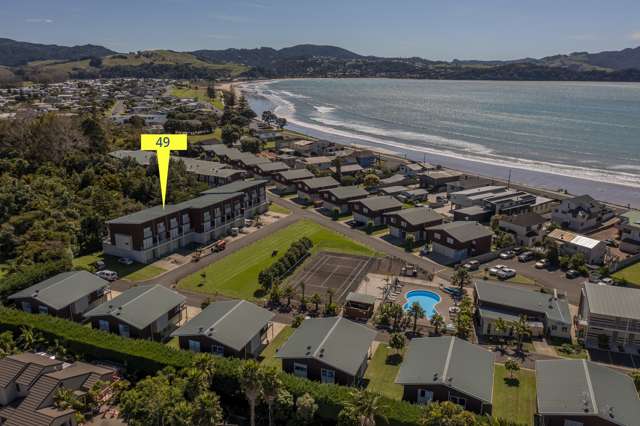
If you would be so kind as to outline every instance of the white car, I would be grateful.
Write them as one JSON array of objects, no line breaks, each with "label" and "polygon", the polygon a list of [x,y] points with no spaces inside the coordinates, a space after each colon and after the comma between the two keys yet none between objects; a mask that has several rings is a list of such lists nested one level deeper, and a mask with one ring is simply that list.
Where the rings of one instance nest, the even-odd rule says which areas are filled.
[{"label": "white car", "polygon": [[514,256],[515,258],[515,252],[514,252],[510,250],[500,253],[499,257],[504,260],[513,258]]},{"label": "white car", "polygon": [[607,278],[603,278],[598,282],[601,283],[604,285],[613,285],[614,283],[613,279],[608,277]]},{"label": "white car", "polygon": [[117,273],[113,271],[109,270],[103,270],[96,272],[96,274],[95,275],[105,280],[110,281],[115,281],[119,278]]},{"label": "white car", "polygon": [[134,263],[132,259],[125,257],[123,257],[118,259],[118,262],[124,265],[130,265]]},{"label": "white car", "polygon": [[505,280],[516,276],[516,270],[509,268],[503,268],[498,271],[496,275],[500,279],[501,279]]},{"label": "white car", "polygon": [[499,271],[505,268],[508,268],[504,265],[496,265],[494,266],[489,268],[488,271],[490,275],[495,276],[497,275]]},{"label": "white car", "polygon": [[542,259],[535,263],[535,268],[538,269],[542,269],[548,266],[549,262],[547,259]]}]

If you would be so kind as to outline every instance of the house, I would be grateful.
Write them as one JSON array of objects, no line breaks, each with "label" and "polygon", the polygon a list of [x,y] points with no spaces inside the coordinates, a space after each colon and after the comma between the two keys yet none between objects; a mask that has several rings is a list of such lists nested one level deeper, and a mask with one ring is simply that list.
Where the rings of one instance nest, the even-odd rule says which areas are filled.
[{"label": "house", "polygon": [[351,211],[351,207],[350,203],[353,201],[365,198],[369,196],[369,192],[362,188],[357,186],[346,186],[342,187],[337,187],[322,191],[320,193],[323,203],[323,208],[328,211],[331,212],[338,210],[340,215],[349,213]]},{"label": "house", "polygon": [[478,329],[481,334],[488,336],[513,335],[511,328],[504,333],[496,329],[495,322],[500,318],[505,321],[510,322],[518,321],[522,315],[526,316],[528,324],[532,332],[532,337],[539,337],[548,336],[565,339],[571,339],[572,316],[569,309],[568,301],[563,297],[556,294],[548,294],[500,283],[483,280],[476,280],[474,295],[476,307],[476,314],[478,322]]},{"label": "house", "polygon": [[[113,381],[116,373],[113,369],[80,362],[76,362],[72,364],[63,364],[61,368],[57,367],[52,371],[44,371],[37,365],[38,361],[33,360],[20,376],[29,376],[31,385],[24,389],[20,388],[19,395],[22,399],[0,410],[0,423],[5,426],[45,425],[50,426],[68,425],[73,426],[77,425],[75,417],[76,410],[72,408],[56,408],[55,399],[58,390],[63,388],[69,390],[81,401],[89,397],[89,393],[98,381],[109,383]],[[38,355],[29,354],[32,358]],[[28,355],[23,353],[17,357]]]},{"label": "house", "polygon": [[401,192],[396,196],[402,201],[406,201],[416,203],[423,202],[427,201],[428,197],[428,191],[422,188],[415,189],[409,189]]},{"label": "house", "polygon": [[446,189],[447,195],[451,195],[452,193],[485,186],[492,186],[496,185],[496,181],[490,179],[474,176],[465,175],[459,180],[446,183]]},{"label": "house", "polygon": [[[41,375],[61,369],[63,365],[63,361],[51,358],[47,356],[28,352],[18,354],[10,355],[0,359],[0,406],[6,406],[18,399],[25,397],[35,382]],[[3,410],[0,410],[1,417]]]},{"label": "house", "polygon": [[530,206],[530,211],[542,215],[546,215],[552,212],[555,207],[559,205],[558,201],[554,199],[551,199],[540,196],[536,196],[536,202]]},{"label": "house", "polygon": [[374,166],[378,159],[376,155],[373,151],[368,150],[364,150],[358,149],[354,154],[357,162],[361,167],[366,168],[370,168]]},{"label": "house", "polygon": [[418,163],[410,162],[408,163],[404,163],[399,166],[398,172],[409,178],[416,178],[420,174],[425,172],[437,170],[435,166],[425,163]]},{"label": "house", "polygon": [[306,157],[311,157],[312,149],[314,142],[310,140],[300,140],[292,143],[292,148],[296,155]]},{"label": "house", "polygon": [[230,168],[221,168],[219,169],[213,169],[210,173],[199,176],[199,180],[205,181],[210,187],[215,187],[225,185],[243,179],[246,175],[246,171]]},{"label": "house", "polygon": [[244,218],[249,219],[268,210],[268,203],[266,195],[266,186],[269,181],[260,179],[237,181],[205,191],[201,194],[222,195],[230,196],[237,193],[242,194],[243,202],[241,203],[243,208]]},{"label": "house", "polygon": [[493,215],[492,211],[478,205],[471,205],[473,206],[453,210],[453,217],[454,221],[473,221],[485,224],[489,223]]},{"label": "house", "polygon": [[[153,207],[115,219],[106,222],[108,233],[107,239],[103,243],[103,250],[105,254],[122,257],[127,257],[141,263],[149,263],[158,258],[168,255],[193,242],[203,244],[214,241],[228,233],[232,227],[244,227],[243,200],[245,194],[239,191],[224,193],[209,193],[209,191],[225,192],[225,188],[239,188],[243,181],[240,181],[208,190],[199,197],[179,204]],[[245,205],[245,215],[247,210]]]},{"label": "house", "polygon": [[584,338],[585,346],[592,348],[610,349],[625,349],[633,353],[640,347],[640,290],[633,288],[601,285],[585,282],[581,292],[577,318],[578,334]]},{"label": "house", "polygon": [[245,155],[238,159],[235,163],[237,167],[250,171],[257,165],[271,163],[270,159],[254,155],[255,154],[244,153]]},{"label": "house", "polygon": [[494,372],[494,355],[483,348],[456,337],[448,336],[415,338],[409,343],[406,354],[397,375],[395,382],[403,386],[403,400],[421,404],[427,404],[434,401],[440,402],[449,401],[460,405],[465,409],[483,415],[490,415],[492,411]]},{"label": "house", "polygon": [[299,159],[296,165],[298,169],[299,168],[303,168],[323,170],[329,170],[333,163],[336,157],[330,156],[319,156],[317,157],[307,157]]},{"label": "house", "polygon": [[535,361],[537,402],[536,425],[547,426],[627,426],[640,424],[640,400],[631,377],[623,372],[586,360],[553,359]]},{"label": "house", "polygon": [[84,312],[107,300],[110,289],[109,283],[93,274],[86,271],[73,271],[61,273],[9,296],[8,297],[18,308],[26,312],[47,314],[72,320],[81,320]]},{"label": "house", "polygon": [[401,186],[409,183],[412,181],[405,176],[401,174],[395,174],[387,178],[380,179],[378,186],[378,188],[383,188],[395,186]]},{"label": "house", "polygon": [[231,356],[243,358],[254,358],[258,356],[263,347],[263,342],[275,314],[252,303],[242,300],[229,300],[211,303],[197,315],[181,327],[173,332],[170,336],[179,338],[179,345],[181,349],[215,354],[221,356]]},{"label": "house", "polygon": [[295,331],[278,351],[276,356],[282,360],[282,369],[286,372],[296,376],[320,381],[324,383],[334,383],[350,386],[359,384],[364,375],[369,360],[371,347],[377,332],[367,327],[338,316],[339,317],[314,318],[306,319]]},{"label": "house", "polygon": [[513,236],[516,245],[531,247],[538,243],[542,243],[544,236],[544,226],[548,220],[536,213],[524,213],[519,215],[505,216],[501,217],[499,221],[499,228],[503,231],[509,233]]},{"label": "house", "polygon": [[506,186],[485,185],[468,189],[452,192],[449,195],[449,199],[456,208],[465,208],[473,206],[482,206],[484,199],[496,195],[506,192],[507,190]]},{"label": "house", "polygon": [[426,172],[419,175],[420,187],[431,190],[434,192],[439,192],[445,190],[447,183],[459,181],[463,175],[462,173],[446,169],[438,169],[438,170]]},{"label": "house", "polygon": [[[345,165],[340,165],[340,173],[342,177],[347,176],[354,176],[360,173],[364,170],[359,164],[349,164]],[[337,167],[330,167],[329,169],[333,175],[337,178]]]},{"label": "house", "polygon": [[93,328],[127,337],[151,339],[162,339],[172,331],[182,319],[182,314],[185,307],[185,297],[178,293],[160,285],[141,285],[127,290],[111,300],[100,305],[85,313],[85,317],[90,321]]},{"label": "house", "polygon": [[367,321],[373,314],[375,308],[376,298],[375,296],[362,293],[353,292],[349,292],[346,298],[342,315],[347,318],[359,321]]},{"label": "house", "polygon": [[640,210],[632,210],[620,215],[620,222],[618,226],[620,233],[620,250],[627,253],[635,254],[640,253]]},{"label": "house", "polygon": [[313,173],[307,169],[292,169],[294,170],[281,171],[272,176],[276,186],[276,191],[281,194],[291,194],[296,192],[297,190],[296,182],[307,179],[310,179],[314,177]]},{"label": "house", "polygon": [[315,203],[321,201],[321,191],[326,190],[340,186],[340,183],[331,177],[323,177],[300,180],[296,182],[298,199],[302,200],[308,203]]},{"label": "house", "polygon": [[268,163],[260,163],[253,166],[251,168],[252,173],[257,177],[264,179],[271,180],[277,173],[287,171],[290,167],[286,164],[282,162],[270,162]]},{"label": "house", "polygon": [[562,200],[559,206],[552,211],[552,222],[559,226],[573,231],[580,232],[599,227],[605,222],[614,216],[614,211],[601,203],[595,200],[590,195],[583,195]]},{"label": "house", "polygon": [[443,217],[432,209],[425,207],[417,207],[415,208],[403,209],[390,212],[384,214],[385,222],[389,228],[390,235],[404,242],[408,237],[412,237],[414,241],[417,245],[427,240],[426,228],[438,225],[443,223]]},{"label": "house", "polygon": [[351,206],[355,223],[363,225],[371,223],[375,226],[385,225],[385,213],[396,211],[402,209],[402,203],[393,197],[391,196],[376,196],[372,197],[359,199],[351,202]]},{"label": "house", "polygon": [[498,214],[505,215],[509,215],[518,214],[531,211],[532,206],[536,203],[537,197],[534,195],[523,191],[507,190],[506,192],[484,198],[482,205],[486,210],[491,211],[492,215]]},{"label": "house", "polygon": [[432,249],[432,253],[444,258],[448,263],[456,263],[471,257],[482,255],[490,252],[493,233],[491,229],[476,222],[461,222],[457,221],[434,226],[427,228],[427,241],[431,242]]},{"label": "house", "polygon": [[405,186],[401,186],[398,185],[394,186],[390,186],[381,188],[379,192],[382,195],[392,196],[396,196],[400,194],[409,190],[409,188]]},{"label": "house", "polygon": [[579,253],[583,255],[587,264],[596,265],[600,265],[604,263],[608,251],[606,244],[602,241],[591,238],[571,232],[560,229],[555,229],[547,235],[547,238],[555,243],[558,248],[559,255],[572,256]]}]

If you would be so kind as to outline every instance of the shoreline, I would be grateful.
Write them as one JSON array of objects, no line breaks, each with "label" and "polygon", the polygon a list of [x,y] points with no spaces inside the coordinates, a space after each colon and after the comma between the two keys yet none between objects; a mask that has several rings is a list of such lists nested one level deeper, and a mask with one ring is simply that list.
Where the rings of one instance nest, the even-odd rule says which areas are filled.
[{"label": "shoreline", "polygon": [[[538,170],[534,168],[516,167],[499,164],[491,163],[489,159],[471,159],[430,152],[426,153],[418,147],[414,149],[405,145],[401,147],[378,143],[363,139],[339,135],[305,126],[301,119],[294,123],[290,122],[287,127],[292,130],[317,138],[329,140],[344,145],[358,146],[367,148],[385,155],[393,153],[398,157],[418,162],[426,162],[439,165],[466,174],[506,182],[511,172],[511,183],[533,191],[544,191],[560,196],[589,194],[600,201],[622,208],[640,208],[640,189],[630,186],[578,177]],[[243,86],[275,81],[280,79],[271,79],[258,81],[231,83],[231,87],[240,92],[247,98],[253,108],[259,115],[264,108],[256,107],[256,104],[274,104],[271,100],[252,92]]]}]

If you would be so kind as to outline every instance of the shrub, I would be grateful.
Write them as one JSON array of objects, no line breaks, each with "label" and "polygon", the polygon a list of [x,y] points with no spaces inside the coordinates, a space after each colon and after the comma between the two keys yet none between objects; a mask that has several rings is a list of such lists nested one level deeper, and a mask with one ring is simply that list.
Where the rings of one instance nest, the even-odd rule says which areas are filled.
[{"label": "shrub", "polygon": [[59,273],[71,270],[71,264],[65,260],[60,260],[39,264],[29,265],[16,272],[12,273],[8,275],[0,281],[0,298],[4,300],[8,296],[18,291],[22,290]]}]

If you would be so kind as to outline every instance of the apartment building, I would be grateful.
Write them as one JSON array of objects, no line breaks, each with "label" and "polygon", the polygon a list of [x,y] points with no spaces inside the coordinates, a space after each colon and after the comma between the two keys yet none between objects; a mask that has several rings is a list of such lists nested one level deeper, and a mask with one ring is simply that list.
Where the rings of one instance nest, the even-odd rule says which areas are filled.
[{"label": "apartment building", "polygon": [[632,210],[620,215],[621,222],[618,226],[620,233],[620,250],[628,253],[635,254],[640,253],[640,211],[636,210]]},{"label": "apartment building", "polygon": [[591,229],[596,228],[614,216],[614,211],[601,203],[595,200],[588,194],[579,196],[563,200],[558,207],[553,210],[552,215],[552,220],[557,226],[579,232]]}]

